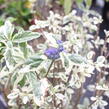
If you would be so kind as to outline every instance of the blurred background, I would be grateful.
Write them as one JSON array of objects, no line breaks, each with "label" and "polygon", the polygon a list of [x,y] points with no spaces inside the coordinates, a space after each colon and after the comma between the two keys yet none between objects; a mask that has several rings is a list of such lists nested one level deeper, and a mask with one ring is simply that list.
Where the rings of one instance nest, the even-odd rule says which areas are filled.
[{"label": "blurred background", "polygon": [[[100,0],[0,0],[0,25],[2,25],[4,21],[8,18],[9,18],[16,23],[14,24],[20,25],[26,28],[33,23],[35,18],[42,19],[46,19],[49,14],[50,9],[51,10],[58,13],[62,15],[70,13],[72,10],[73,9],[77,9],[77,7],[80,12],[81,8],[83,8],[83,6],[89,6],[89,8],[96,11],[101,14],[102,14],[104,6],[108,11],[108,1]],[[105,20],[104,16],[103,17]],[[109,15],[108,16],[109,18]]]}]

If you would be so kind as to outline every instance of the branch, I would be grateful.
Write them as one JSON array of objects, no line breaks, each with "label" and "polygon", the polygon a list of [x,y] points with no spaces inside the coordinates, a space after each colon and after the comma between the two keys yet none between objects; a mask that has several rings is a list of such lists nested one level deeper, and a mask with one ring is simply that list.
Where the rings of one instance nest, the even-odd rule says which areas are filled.
[{"label": "branch", "polygon": [[45,77],[47,77],[50,70],[54,62],[54,61],[53,59],[50,65],[46,74]]}]

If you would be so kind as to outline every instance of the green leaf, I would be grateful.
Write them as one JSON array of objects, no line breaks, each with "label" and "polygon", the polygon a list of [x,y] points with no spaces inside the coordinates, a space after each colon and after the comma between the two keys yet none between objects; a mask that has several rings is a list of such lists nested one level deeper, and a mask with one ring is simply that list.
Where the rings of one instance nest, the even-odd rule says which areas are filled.
[{"label": "green leaf", "polygon": [[28,72],[27,77],[32,88],[34,96],[34,102],[39,106],[43,103],[44,97],[47,90],[48,84],[47,80],[45,78],[40,80],[38,80],[35,72]]},{"label": "green leaf", "polygon": [[14,27],[11,23],[11,22],[7,20],[4,25],[0,27],[0,38],[1,42],[3,40],[11,40],[13,32],[14,32]]},{"label": "green leaf", "polygon": [[18,33],[20,33],[24,32],[24,29],[22,27],[18,26],[16,26],[16,31],[17,29]]},{"label": "green leaf", "polygon": [[1,26],[0,29],[0,42],[7,40],[6,39],[3,32],[3,26]]},{"label": "green leaf", "polygon": [[3,57],[4,51],[5,51],[5,47],[4,43],[0,42],[0,61]]},{"label": "green leaf", "polygon": [[14,47],[13,49],[12,56],[13,54],[13,59],[14,59],[16,63],[23,62],[25,61],[24,55],[20,48],[16,47]]},{"label": "green leaf", "polygon": [[70,60],[75,63],[77,64],[86,63],[87,63],[86,59],[80,55],[76,54],[73,54],[69,56]]},{"label": "green leaf", "polygon": [[26,42],[36,38],[39,38],[40,36],[40,34],[36,32],[25,31],[25,32],[18,33],[14,35],[14,37],[13,42],[18,43]]},{"label": "green leaf", "polygon": [[30,65],[32,67],[37,67],[41,64],[43,60],[40,56],[36,54],[37,55],[35,55],[31,57],[26,60],[25,64]]},{"label": "green leaf", "polygon": [[89,9],[90,8],[92,1],[93,0],[86,0],[85,3],[86,1],[86,5]]},{"label": "green leaf", "polygon": [[84,1],[82,0],[76,0],[77,3],[82,3]]},{"label": "green leaf", "polygon": [[20,43],[19,45],[21,50],[23,52],[25,59],[28,55],[27,44],[25,41],[24,43]]},{"label": "green leaf", "polygon": [[32,48],[29,44],[26,43],[28,42],[22,42],[24,43],[19,43],[19,47],[23,54],[23,57],[26,59],[31,56],[34,52]]},{"label": "green leaf", "polygon": [[14,27],[11,23],[10,21],[6,21],[3,27],[3,32],[5,36],[6,38],[7,36],[7,39],[11,40],[13,32],[14,32]]},{"label": "green leaf", "polygon": [[36,98],[40,101],[42,96],[41,89],[40,91],[41,84],[39,80],[37,80],[37,76],[36,76],[35,72],[28,72],[27,77],[31,86],[33,90],[33,95],[34,93],[35,97],[38,97]]},{"label": "green leaf", "polygon": [[[19,74],[21,75],[18,74],[14,76],[16,76],[14,83],[14,86],[17,86],[19,82],[23,79],[24,75],[24,73]],[[13,76],[13,78],[14,78],[14,77]]]},{"label": "green leaf", "polygon": [[15,61],[12,54],[12,49],[11,48],[7,48],[5,54],[4,55],[7,67],[10,69],[12,68],[13,65],[14,67]]},{"label": "green leaf", "polygon": [[26,81],[26,79],[25,75],[24,75],[22,80],[18,83],[21,87],[23,87]]},{"label": "green leaf", "polygon": [[0,36],[0,42],[6,41],[5,40],[1,34]]},{"label": "green leaf", "polygon": [[68,68],[70,66],[69,63],[68,56],[64,53],[62,53],[61,56],[62,63],[65,68]]},{"label": "green leaf", "polygon": [[59,3],[59,4],[63,5],[64,4],[64,0],[60,0]]},{"label": "green leaf", "polygon": [[65,14],[68,14],[71,10],[72,4],[72,0],[64,0],[64,10]]}]

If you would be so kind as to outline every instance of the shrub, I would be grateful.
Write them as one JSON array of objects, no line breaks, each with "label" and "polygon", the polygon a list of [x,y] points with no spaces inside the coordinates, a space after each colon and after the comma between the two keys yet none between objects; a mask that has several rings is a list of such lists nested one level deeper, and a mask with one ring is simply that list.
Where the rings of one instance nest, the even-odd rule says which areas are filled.
[{"label": "shrub", "polygon": [[[97,109],[97,107],[102,108],[107,105],[107,102],[103,100],[102,95],[109,95],[109,90],[108,83],[105,78],[105,76],[107,73],[106,69],[108,68],[108,61],[105,59],[109,56],[106,51],[106,44],[108,41],[108,31],[105,31],[107,38],[104,40],[99,39],[98,32],[98,26],[102,21],[101,16],[99,15],[93,16],[96,12],[84,10],[82,17],[76,15],[76,10],[73,10],[71,13],[65,16],[61,16],[50,11],[50,16],[44,21],[39,20],[35,20],[35,25],[30,26],[28,31],[23,30],[21,27],[15,27],[10,21],[6,21],[5,24],[0,27],[0,53],[1,57],[0,78],[0,82],[2,87],[1,89],[4,93],[8,100],[6,99],[8,103],[9,108],[18,109],[52,109],[56,108],[57,109]],[[33,49],[27,42],[35,39],[43,37],[45,39],[45,43],[40,43],[36,45],[38,49],[35,52]],[[93,84],[89,83],[84,88],[85,80],[91,77],[92,81],[94,76],[96,79]],[[84,94],[89,90],[93,92],[91,99]],[[38,31],[40,32],[33,32],[33,30]],[[99,55],[97,54],[99,50]],[[92,17],[88,16],[92,15]],[[101,48],[101,52],[99,49]]]}]

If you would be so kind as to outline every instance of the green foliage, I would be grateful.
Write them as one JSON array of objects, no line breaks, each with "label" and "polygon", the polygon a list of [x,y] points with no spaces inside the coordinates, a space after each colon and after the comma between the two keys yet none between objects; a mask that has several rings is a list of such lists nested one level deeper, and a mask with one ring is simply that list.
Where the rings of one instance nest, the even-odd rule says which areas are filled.
[{"label": "green foliage", "polygon": [[0,3],[4,3],[4,0],[0,0]]},{"label": "green foliage", "polygon": [[[89,9],[92,3],[92,0],[84,0],[85,4],[86,4],[86,8],[88,8]],[[76,0],[77,4],[78,4],[79,8],[83,7],[82,2],[83,4],[83,0]],[[82,6],[81,7],[81,5],[82,5]],[[84,6],[84,8],[85,8],[85,7]]]},{"label": "green foliage", "polygon": [[86,6],[90,8],[91,4],[92,4],[92,0],[86,0]]},{"label": "green foliage", "polygon": [[77,3],[82,3],[84,1],[82,0],[76,0]]},{"label": "green foliage", "polygon": [[[71,12],[74,0],[60,0],[59,4],[61,4],[63,6],[65,14],[69,14]],[[84,0],[85,4],[86,2],[86,8],[90,8],[91,4],[92,4],[92,0]],[[83,0],[77,0],[75,1],[79,7],[80,9],[82,7],[83,9],[83,3],[82,5],[83,1]],[[85,7],[84,6],[84,8],[85,8]]]},{"label": "green foliage", "polygon": [[32,15],[30,11],[25,5],[28,0],[11,0],[10,2],[7,0],[3,0],[0,2],[3,2],[5,7],[7,7],[0,10],[3,11],[3,15],[5,13],[6,16],[12,17],[16,19],[16,23],[21,25],[24,26],[31,24],[29,23],[29,19],[33,18],[32,17]]},{"label": "green foliage", "polygon": [[73,1],[71,0],[64,0],[64,10],[65,14],[66,14],[70,13]]}]

